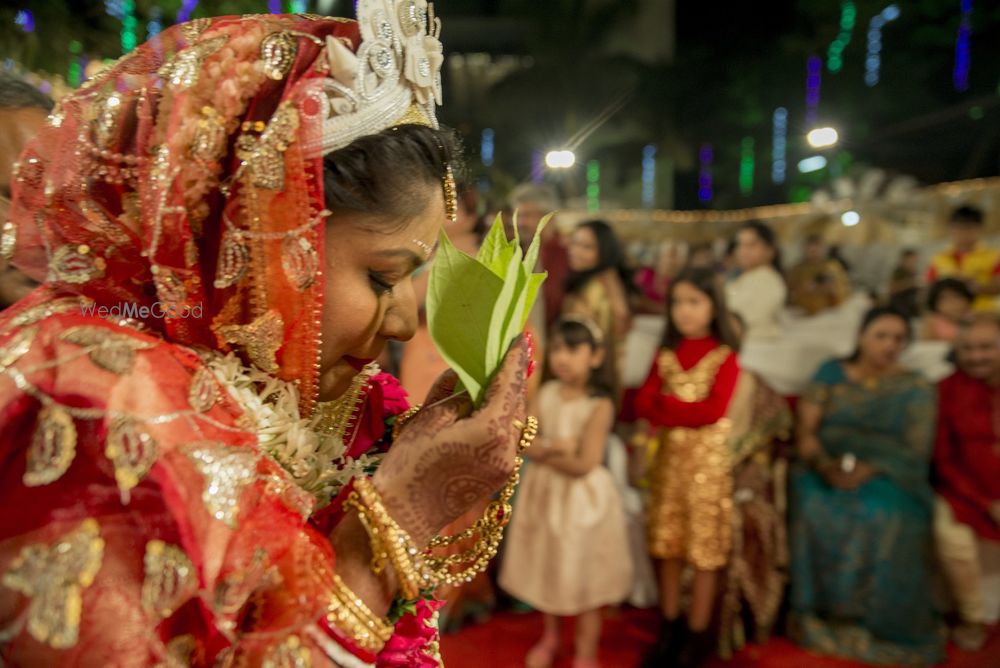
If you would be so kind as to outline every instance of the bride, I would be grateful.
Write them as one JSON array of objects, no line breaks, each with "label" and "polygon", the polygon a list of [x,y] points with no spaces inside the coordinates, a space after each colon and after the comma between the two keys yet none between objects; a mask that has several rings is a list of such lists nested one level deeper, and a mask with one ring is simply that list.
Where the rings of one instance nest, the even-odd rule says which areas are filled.
[{"label": "bride", "polygon": [[441,528],[502,487],[508,495],[516,479],[517,452],[532,438],[525,412],[526,345],[516,341],[478,410],[453,394],[455,375],[443,375],[420,411],[410,411],[397,382],[372,364],[388,340],[410,338],[418,320],[410,277],[432,256],[442,223],[454,213],[458,152],[451,134],[438,128],[434,110],[440,101],[441,28],[426,0],[359,0],[357,22],[309,15],[222,17],[176,25],[117,62],[60,103],[18,165],[10,221],[3,229],[2,251],[43,286],[0,316],[0,658],[12,665],[438,666],[432,587],[475,574],[495,552],[508,507],[494,504],[468,537],[473,547],[448,561],[434,556]]}]

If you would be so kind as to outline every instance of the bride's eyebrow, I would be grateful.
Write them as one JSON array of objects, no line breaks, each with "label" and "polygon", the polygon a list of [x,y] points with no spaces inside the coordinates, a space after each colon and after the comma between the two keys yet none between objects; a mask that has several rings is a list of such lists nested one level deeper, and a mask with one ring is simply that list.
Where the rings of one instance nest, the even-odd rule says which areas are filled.
[{"label": "bride's eyebrow", "polygon": [[405,261],[414,269],[425,263],[428,258],[420,255],[416,252],[408,248],[398,248],[396,249],[389,249],[376,252],[376,256],[387,259],[395,259]]}]

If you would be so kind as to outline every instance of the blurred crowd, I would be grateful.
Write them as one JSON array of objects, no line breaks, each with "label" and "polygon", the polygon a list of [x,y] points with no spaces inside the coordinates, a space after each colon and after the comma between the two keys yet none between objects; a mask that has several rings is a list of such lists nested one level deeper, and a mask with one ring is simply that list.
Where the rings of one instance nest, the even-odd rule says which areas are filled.
[{"label": "blurred crowd", "polygon": [[[543,436],[529,464],[497,572],[450,592],[443,617],[446,630],[486,617],[500,603],[540,610],[546,620],[526,665],[549,666],[560,651],[560,621],[575,617],[574,666],[596,666],[602,607],[624,604],[659,607],[663,621],[644,665],[696,666],[714,654],[730,655],[750,639],[764,643],[773,631],[784,632],[808,649],[871,663],[931,665],[942,661],[948,636],[964,651],[981,648],[1000,613],[1000,325],[995,312],[1000,286],[1000,252],[983,243],[983,213],[963,205],[950,215],[951,244],[921,267],[927,249],[904,249],[888,283],[876,291],[855,287],[849,262],[819,236],[806,237],[794,264],[783,264],[781,241],[765,222],[749,221],[715,247],[667,239],[654,246],[624,246],[608,223],[596,218],[565,230],[556,218],[543,232],[542,266],[550,275],[530,323],[538,361],[545,371],[532,387]],[[461,214],[448,233],[470,254],[497,212],[511,225],[515,209],[521,240],[529,240],[544,213],[559,209],[556,193],[544,184],[517,187],[503,208],[486,213],[475,191],[465,190]],[[443,366],[425,330],[398,351],[402,383],[419,397]]]},{"label": "blurred crowd", "polygon": [[[541,421],[499,564],[494,571],[444,591],[443,629],[486,618],[500,601],[545,612],[545,624],[525,661],[534,668],[551,665],[559,650],[560,622],[575,617],[574,666],[596,666],[603,608],[620,605],[657,606],[662,617],[658,638],[643,664],[692,666],[780,630],[809,649],[871,663],[930,665],[942,661],[948,634],[962,650],[979,649],[1000,615],[1000,322],[996,314],[1000,283],[1000,251],[983,243],[983,212],[963,205],[950,214],[951,244],[922,268],[920,248],[904,250],[888,284],[874,296],[853,289],[850,265],[818,236],[806,238],[799,261],[786,268],[778,236],[762,221],[744,223],[722,249],[667,239],[656,245],[626,249],[608,223],[595,218],[566,231],[556,218],[542,230],[540,264],[549,276],[528,323],[540,372],[532,378],[532,411]],[[460,187],[457,218],[446,230],[458,249],[474,254],[496,214],[528,244],[546,214],[561,207],[554,189],[525,183],[491,211],[475,187]],[[0,208],[9,206],[11,165],[53,105],[32,87],[0,73]],[[424,324],[413,339],[392,349],[382,365],[398,373],[410,396],[423,397],[445,366]],[[0,305],[10,305],[33,287],[18,272],[0,266]],[[477,507],[453,527],[460,530],[483,512]],[[416,281],[418,296],[426,294],[426,273]]]}]

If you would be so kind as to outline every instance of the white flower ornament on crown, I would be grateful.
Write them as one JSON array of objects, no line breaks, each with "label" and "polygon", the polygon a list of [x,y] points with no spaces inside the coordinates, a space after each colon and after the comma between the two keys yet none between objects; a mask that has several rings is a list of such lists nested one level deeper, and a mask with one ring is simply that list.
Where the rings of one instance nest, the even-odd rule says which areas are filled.
[{"label": "white flower ornament on crown", "polygon": [[433,7],[425,0],[359,0],[356,10],[362,41],[356,53],[335,38],[328,37],[325,45],[329,76],[324,82],[324,114],[322,148],[323,155],[348,145],[355,139],[406,122],[417,122],[437,129],[436,108],[442,101],[440,72],[444,58],[440,35],[440,20],[433,15]]}]

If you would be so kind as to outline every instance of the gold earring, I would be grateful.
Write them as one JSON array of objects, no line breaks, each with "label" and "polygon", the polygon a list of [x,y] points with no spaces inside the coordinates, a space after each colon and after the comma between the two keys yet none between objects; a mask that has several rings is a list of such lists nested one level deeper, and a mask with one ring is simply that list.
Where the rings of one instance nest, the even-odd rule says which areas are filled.
[{"label": "gold earring", "polygon": [[454,223],[457,219],[457,209],[458,205],[457,198],[457,188],[452,167],[446,163],[445,168],[445,173],[442,179],[447,220]]}]

